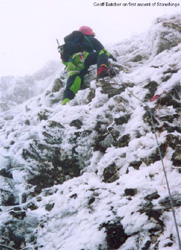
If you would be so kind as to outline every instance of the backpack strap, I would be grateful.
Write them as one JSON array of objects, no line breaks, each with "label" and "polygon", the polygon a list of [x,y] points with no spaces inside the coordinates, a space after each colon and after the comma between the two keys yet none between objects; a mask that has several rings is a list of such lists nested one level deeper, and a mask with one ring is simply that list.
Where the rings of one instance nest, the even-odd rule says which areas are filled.
[{"label": "backpack strap", "polygon": [[94,51],[94,48],[88,37],[85,35],[84,37],[87,41],[93,51]]}]

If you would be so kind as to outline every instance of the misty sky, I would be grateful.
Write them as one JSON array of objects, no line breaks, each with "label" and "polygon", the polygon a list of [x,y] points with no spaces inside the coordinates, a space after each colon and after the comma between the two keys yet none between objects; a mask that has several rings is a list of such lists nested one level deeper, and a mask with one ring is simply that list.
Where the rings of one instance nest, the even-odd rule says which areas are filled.
[{"label": "misty sky", "polygon": [[[155,18],[167,14],[177,13],[181,11],[181,7],[144,7],[116,6],[109,7],[93,6],[99,3],[107,3],[103,1],[85,0],[0,0],[0,76],[9,75],[18,75],[31,74],[38,70],[49,60],[59,60],[59,55],[57,51],[56,38],[63,44],[63,37],[83,25],[91,26],[95,32],[98,39],[105,45],[111,43],[117,43],[125,38],[129,38],[133,34],[139,34],[147,30],[151,25]],[[154,0],[119,0],[113,1],[107,0],[108,3],[135,3],[139,2],[144,3],[154,3]],[[163,3],[179,3],[179,0],[159,0]]]}]

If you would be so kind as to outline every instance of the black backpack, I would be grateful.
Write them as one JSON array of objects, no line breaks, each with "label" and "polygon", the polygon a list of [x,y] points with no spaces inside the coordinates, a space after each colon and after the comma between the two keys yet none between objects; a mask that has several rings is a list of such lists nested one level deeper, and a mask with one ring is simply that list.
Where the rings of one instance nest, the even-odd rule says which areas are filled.
[{"label": "black backpack", "polygon": [[82,32],[78,31],[73,31],[73,32],[64,38],[65,45],[64,43],[61,47],[61,58],[64,62],[68,62],[69,58],[75,53],[81,52],[84,51],[84,47],[81,44],[82,41],[83,43],[84,35]]},{"label": "black backpack", "polygon": [[[92,49],[93,48],[92,45],[89,40],[82,32],[78,31],[73,31],[73,32],[64,38],[65,45],[64,43],[60,48],[61,54],[61,58],[64,62],[68,62],[71,56],[76,53],[81,52],[82,52],[87,49],[87,46]],[[85,41],[86,39],[86,43]]]}]

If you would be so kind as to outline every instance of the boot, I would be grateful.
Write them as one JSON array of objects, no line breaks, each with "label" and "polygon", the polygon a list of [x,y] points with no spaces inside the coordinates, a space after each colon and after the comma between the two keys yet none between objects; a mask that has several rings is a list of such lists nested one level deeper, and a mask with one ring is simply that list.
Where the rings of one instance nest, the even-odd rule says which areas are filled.
[{"label": "boot", "polygon": [[99,69],[98,67],[97,75],[97,79],[103,78],[108,76],[111,77],[111,78],[116,76],[116,72],[115,71],[111,66],[107,67],[106,65],[100,65]]},{"label": "boot", "polygon": [[114,68],[111,66],[109,66],[108,69],[108,74],[111,78],[116,76],[116,72]]},{"label": "boot", "polygon": [[97,79],[104,78],[104,77],[109,76],[109,74],[107,66],[104,64],[102,66],[101,64],[97,71]]}]

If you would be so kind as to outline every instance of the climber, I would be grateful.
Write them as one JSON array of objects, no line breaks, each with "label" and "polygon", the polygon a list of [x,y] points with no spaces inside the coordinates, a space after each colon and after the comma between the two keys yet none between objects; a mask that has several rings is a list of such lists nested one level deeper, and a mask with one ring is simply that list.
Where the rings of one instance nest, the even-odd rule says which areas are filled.
[{"label": "climber", "polygon": [[73,99],[78,91],[83,86],[84,76],[88,73],[88,68],[92,65],[97,64],[97,78],[99,79],[108,76],[114,77],[115,73],[113,69],[109,66],[108,57],[115,61],[116,60],[104,47],[94,36],[96,35],[91,28],[86,26],[82,26],[78,31],[74,31],[69,35],[64,38],[65,44],[58,47],[61,55],[62,62],[66,65],[66,69],[68,76],[67,84],[65,89],[62,103],[63,105],[67,103],[72,99]]}]

